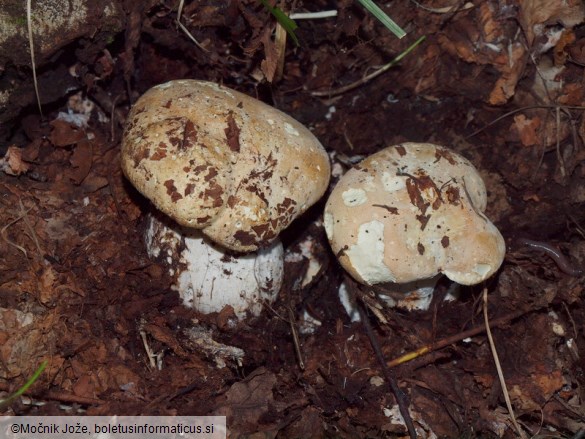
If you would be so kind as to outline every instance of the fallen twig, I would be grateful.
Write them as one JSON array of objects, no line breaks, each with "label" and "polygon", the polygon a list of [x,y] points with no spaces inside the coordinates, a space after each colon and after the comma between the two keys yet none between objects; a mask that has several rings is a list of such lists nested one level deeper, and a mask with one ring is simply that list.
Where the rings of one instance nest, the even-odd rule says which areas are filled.
[{"label": "fallen twig", "polygon": [[403,419],[411,439],[417,439],[417,434],[412,419],[409,412],[409,402],[407,396],[400,388],[392,371],[388,368],[379,344],[377,340],[370,324],[369,318],[366,312],[366,304],[361,300],[357,301],[359,294],[356,294],[358,288],[353,280],[345,279],[349,290],[359,304],[358,308],[364,329],[384,375],[396,399],[400,413]]},{"label": "fallen twig", "polygon": [[500,383],[511,421],[521,439],[526,439],[526,435],[517,422],[510,399],[499,358],[491,332],[489,323],[487,305],[487,288],[483,288],[483,310],[486,332]]},{"label": "fallen twig", "polygon": [[454,13],[470,9],[476,6],[472,2],[468,2],[463,5],[456,5],[448,6],[440,8],[433,8],[425,6],[415,0],[409,0],[413,3],[418,7],[429,12],[440,14]]},{"label": "fallen twig", "polygon": [[501,120],[506,118],[517,113],[528,110],[537,109],[557,109],[555,108],[566,110],[585,110],[585,106],[574,106],[552,105],[535,105],[531,106],[527,106],[512,110],[498,117],[487,124],[468,135],[463,138],[468,139],[478,134]]},{"label": "fallen twig", "polygon": [[42,110],[38,84],[36,73],[36,67],[34,51],[33,37],[31,15],[31,0],[27,0],[26,7],[27,19],[28,35],[30,51],[31,58],[31,62],[33,77],[33,81],[36,97],[40,115],[43,119],[43,114]]},{"label": "fallen twig", "polygon": [[178,8],[176,22],[179,28],[193,41],[196,46],[205,52],[209,52],[209,50],[202,46],[198,41],[181,22],[182,11],[184,3],[184,0],[180,0]]},{"label": "fallen twig", "polygon": [[296,327],[296,320],[291,306],[287,307],[289,319],[289,324],[291,329],[295,351],[299,367],[301,370],[305,370],[305,366],[299,340],[298,333]]},{"label": "fallen twig", "polygon": [[38,252],[38,258],[42,260],[43,253],[36,233],[34,229],[28,219],[28,213],[32,208],[25,210],[24,206],[21,199],[19,199],[19,204],[21,216],[24,222],[28,229],[31,236],[30,237],[34,242]]},{"label": "fallen twig", "polygon": [[[450,337],[428,344],[401,356],[386,363],[387,367],[391,368],[413,360],[427,353],[438,350],[467,338],[477,335],[486,331],[486,326],[484,324],[474,328],[461,332]],[[529,309],[523,309],[509,314],[500,318],[496,319],[491,322],[491,327],[498,327],[508,323],[513,320],[525,314],[530,311],[534,311],[541,307]]]},{"label": "fallen twig", "polygon": [[19,216],[3,226],[0,230],[0,235],[6,243],[14,247],[23,252],[24,256],[28,258],[28,254],[25,248],[8,239],[6,232],[8,228],[24,218],[27,213],[32,209],[32,207],[27,210],[23,212]]}]

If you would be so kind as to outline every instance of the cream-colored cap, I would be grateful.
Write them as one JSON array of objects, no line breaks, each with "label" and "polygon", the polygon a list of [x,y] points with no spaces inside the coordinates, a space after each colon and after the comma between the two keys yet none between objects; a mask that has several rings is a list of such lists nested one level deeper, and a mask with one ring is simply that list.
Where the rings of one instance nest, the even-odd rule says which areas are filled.
[{"label": "cream-colored cap", "polygon": [[129,114],[122,144],[121,162],[125,175],[139,191],[153,202],[155,206],[183,226],[197,228],[214,241],[231,250],[249,252],[269,243],[298,216],[305,211],[321,197],[327,188],[330,175],[329,159],[323,147],[309,130],[291,117],[272,107],[246,95],[214,83],[194,80],[175,80],[153,87],[138,100]]},{"label": "cream-colored cap", "polygon": [[342,266],[359,282],[370,285],[389,282],[403,283],[430,278],[441,272],[455,282],[466,285],[477,284],[495,273],[502,263],[505,253],[505,242],[498,230],[484,215],[487,199],[485,186],[478,172],[468,160],[444,147],[426,143],[405,143],[389,147],[370,156],[348,171],[340,180],[332,192],[325,207],[324,222],[329,241]]}]

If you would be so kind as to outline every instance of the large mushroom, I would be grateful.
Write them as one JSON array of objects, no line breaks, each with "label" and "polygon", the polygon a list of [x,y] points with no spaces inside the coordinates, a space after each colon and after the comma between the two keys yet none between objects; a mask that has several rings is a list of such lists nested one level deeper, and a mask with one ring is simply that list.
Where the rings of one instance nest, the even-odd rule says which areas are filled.
[{"label": "large mushroom", "polygon": [[[185,253],[189,247],[206,247],[210,241],[214,241],[213,251],[225,252],[230,261],[250,260],[250,252],[268,253],[282,259],[282,250],[277,241],[278,234],[320,198],[326,190],[330,174],[329,159],[323,147],[307,128],[281,111],[237,91],[209,82],[193,80],[175,80],[153,87],[136,102],[129,114],[122,143],[121,163],[123,171],[132,184],[160,210],[177,224],[171,224],[153,217],[147,239],[151,254],[158,254],[162,237],[189,235],[189,239],[197,239],[197,245],[166,245],[164,258],[170,266],[185,265],[184,261],[194,259]],[[174,270],[175,285],[186,304],[204,311],[215,310],[222,305],[232,305],[240,318],[246,313],[239,300],[226,299],[231,295],[218,291],[215,279],[230,277],[233,270],[222,267],[222,257],[214,257],[218,275],[209,277],[210,282],[193,281],[186,290],[179,281],[184,270]],[[272,298],[280,286],[281,279],[273,279],[269,293],[262,289],[250,292],[243,302],[252,303],[261,296]],[[211,288],[215,297],[227,298],[219,305],[210,307],[203,300],[192,300],[209,294]],[[194,262],[187,265],[196,272],[210,269],[207,263],[198,264]],[[282,264],[275,264],[275,276],[282,271]],[[220,290],[231,288],[223,283]]]},{"label": "large mushroom", "polygon": [[340,180],[332,192],[325,207],[324,222],[329,241],[342,266],[360,283],[371,285],[392,283],[403,292],[402,284],[421,285],[421,281],[430,280],[431,285],[439,274],[443,274],[453,281],[465,285],[477,284],[494,274],[502,263],[505,252],[505,243],[497,228],[483,215],[487,202],[486,188],[478,172],[468,160],[444,147],[426,143],[404,143],[388,147],[370,156],[348,171]]}]

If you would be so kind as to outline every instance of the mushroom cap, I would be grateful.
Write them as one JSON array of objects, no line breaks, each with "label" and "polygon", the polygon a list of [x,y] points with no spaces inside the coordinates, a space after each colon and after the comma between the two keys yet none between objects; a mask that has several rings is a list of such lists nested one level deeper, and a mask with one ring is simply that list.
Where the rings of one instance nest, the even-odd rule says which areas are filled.
[{"label": "mushroom cap", "polygon": [[444,147],[426,143],[404,143],[388,147],[370,156],[348,171],[340,180],[332,192],[326,204],[324,218],[326,232],[333,250],[344,268],[359,282],[370,285],[389,282],[404,283],[430,278],[441,272],[455,282],[466,285],[477,284],[495,273],[502,263],[505,253],[505,242],[498,230],[483,214],[487,201],[485,186],[478,172],[468,160]]},{"label": "mushroom cap", "polygon": [[268,246],[257,251],[244,254],[230,252],[203,235],[200,230],[179,226],[168,218],[161,215],[149,215],[145,236],[146,245],[149,256],[162,262],[169,270],[173,282],[171,288],[177,291],[186,307],[193,308],[204,314],[219,312],[226,306],[230,305],[239,319],[243,319],[249,315],[258,316],[266,303],[270,304],[274,302],[280,290],[284,275],[284,253],[282,245],[278,237]]},{"label": "mushroom cap", "polygon": [[129,114],[122,143],[121,159],[123,171],[132,184],[159,209],[183,226],[197,228],[214,241],[229,249],[242,252],[252,251],[270,242],[297,217],[318,200],[327,188],[330,175],[329,159],[323,147],[309,130],[291,117],[272,107],[246,95],[214,83],[194,80],[175,80],[151,88],[135,104]]}]

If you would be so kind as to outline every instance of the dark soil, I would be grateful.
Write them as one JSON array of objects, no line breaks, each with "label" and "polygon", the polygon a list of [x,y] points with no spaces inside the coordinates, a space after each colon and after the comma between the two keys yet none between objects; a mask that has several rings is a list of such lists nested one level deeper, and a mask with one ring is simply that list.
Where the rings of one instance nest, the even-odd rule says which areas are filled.
[{"label": "dark soil", "polygon": [[[331,251],[319,220],[324,202],[317,204],[282,235],[288,253],[311,238],[313,258],[322,265],[318,275],[302,289],[292,288],[308,267],[308,260],[286,263],[286,281],[278,300],[259,317],[234,325],[228,310],[217,315],[201,315],[182,306],[164,266],[149,260],[142,242],[143,217],[150,206],[125,180],[119,167],[119,148],[125,117],[132,103],[152,85],[180,77],[215,81],[270,103],[310,127],[340,167],[400,141],[423,141],[446,145],[470,159],[483,175],[489,192],[487,213],[507,239],[508,253],[500,271],[484,285],[461,287],[457,301],[435,300],[427,312],[385,308],[369,315],[375,340],[409,402],[410,412],[420,437],[516,437],[486,333],[480,329],[465,339],[466,331],[484,326],[482,291],[487,288],[490,326],[516,418],[527,436],[566,437],[585,431],[585,296],[582,270],[585,265],[585,30],[581,2],[493,1],[392,1],[384,8],[409,34],[400,41],[354,1],[286,1],[280,7],[297,11],[338,10],[337,18],[298,20],[298,48],[288,38],[280,75],[278,61],[282,48],[274,41],[275,20],[258,1],[186,1],[182,21],[204,49],[199,48],[176,25],[176,2],[119,2],[125,16],[124,29],[108,39],[78,38],[42,62],[43,88],[68,89],[61,84],[74,84],[73,90],[43,104],[44,117],[40,118],[32,90],[31,70],[6,63],[0,72],[16,72],[31,91],[10,109],[11,117],[0,131],[0,157],[12,154],[0,177],[0,390],[6,395],[18,389],[44,359],[49,366],[25,397],[2,409],[7,414],[63,414],[63,404],[87,414],[226,415],[231,437],[405,437],[406,429],[396,418],[396,402],[362,323],[352,322],[338,299],[338,288],[345,275]],[[241,365],[231,357],[215,357],[198,348],[188,328],[197,328],[218,343],[244,350]],[[393,68],[345,92],[341,89],[386,64],[423,34],[427,39]],[[447,345],[396,365],[390,362],[406,353],[454,337]],[[517,241],[525,237],[551,246],[567,258],[561,261]],[[86,128],[56,118],[59,112],[81,113],[80,107],[89,108]],[[163,353],[161,369],[152,367],[143,339],[154,353]],[[291,324],[299,330],[303,369],[293,341]],[[322,323],[312,332],[303,330],[307,313]],[[442,280],[435,293],[445,293],[450,284]]]}]

